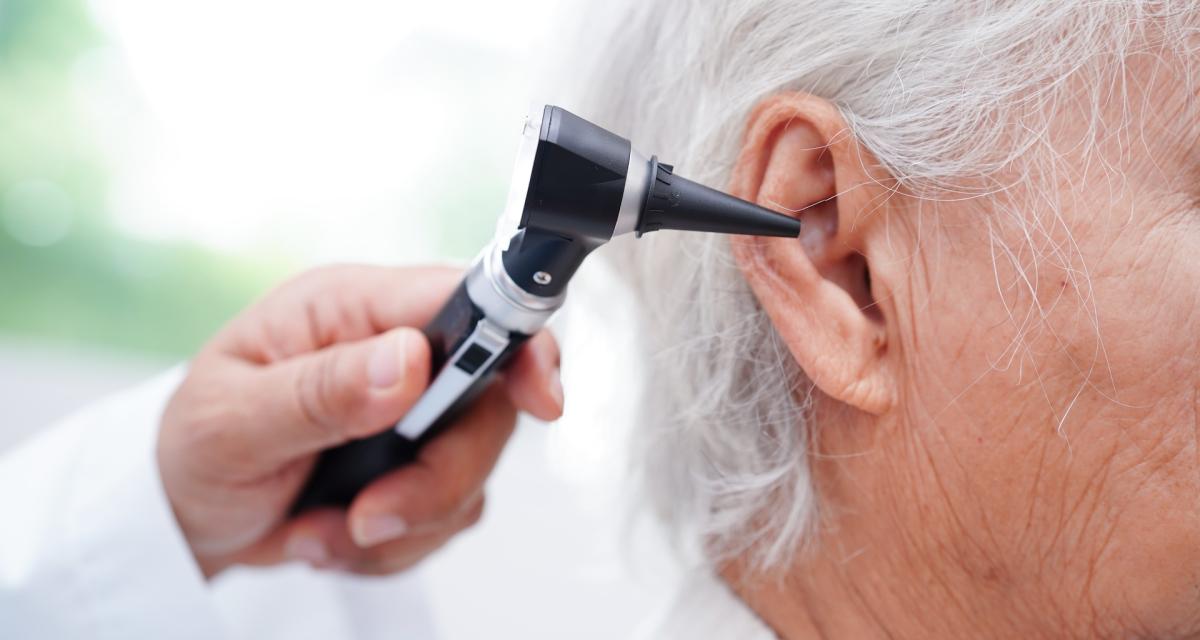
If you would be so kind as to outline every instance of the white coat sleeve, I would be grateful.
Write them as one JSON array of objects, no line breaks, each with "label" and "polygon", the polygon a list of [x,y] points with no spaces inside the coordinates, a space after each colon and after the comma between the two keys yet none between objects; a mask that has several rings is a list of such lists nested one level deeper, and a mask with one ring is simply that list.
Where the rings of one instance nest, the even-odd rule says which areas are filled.
[{"label": "white coat sleeve", "polygon": [[211,583],[204,579],[176,522],[160,480],[155,455],[158,427],[164,406],[184,375],[181,367],[126,392],[111,397],[59,423],[0,458],[0,638],[65,639],[201,639],[208,640],[341,638],[426,640],[437,636],[419,570],[373,579],[317,571],[295,564],[268,569],[231,569]]},{"label": "white coat sleeve", "polygon": [[181,379],[182,370],[175,370],[143,385],[110,398],[58,424],[0,458],[0,636],[16,638],[221,638],[227,635],[209,589],[178,528],[160,483],[154,451],[159,420],[164,404]]}]

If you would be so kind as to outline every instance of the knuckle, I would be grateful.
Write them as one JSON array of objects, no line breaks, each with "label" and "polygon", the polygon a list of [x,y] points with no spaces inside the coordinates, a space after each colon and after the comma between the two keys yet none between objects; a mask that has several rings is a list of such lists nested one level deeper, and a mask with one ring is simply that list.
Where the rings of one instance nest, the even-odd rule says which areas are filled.
[{"label": "knuckle", "polygon": [[306,269],[283,280],[281,284],[268,294],[269,299],[291,299],[298,295],[320,286],[328,281],[335,269],[335,265],[323,265]]},{"label": "knuckle", "polygon": [[[185,471],[203,478],[223,481],[242,477],[242,472],[253,473],[258,462],[254,453],[247,448],[242,434],[246,422],[244,405],[231,390],[223,385],[197,381],[189,377],[172,397],[164,411],[157,444],[159,454],[169,456],[172,462],[173,471]],[[217,473],[212,470],[219,467],[221,471]]]},{"label": "knuckle", "polygon": [[348,270],[352,268],[350,264],[333,263],[310,268],[300,274],[293,282],[303,286],[318,286],[327,285],[335,281]]},{"label": "knuckle", "polygon": [[426,458],[423,465],[417,468],[425,469],[430,476],[428,483],[438,489],[431,501],[434,509],[440,516],[455,512],[470,500],[476,490],[475,479],[479,474],[474,467],[479,464],[464,460],[462,455],[455,457],[454,453],[463,454],[441,447],[436,448],[430,447],[430,453],[436,454]]},{"label": "knuckle", "polygon": [[343,423],[338,417],[344,415],[349,403],[345,393],[339,392],[336,382],[337,361],[338,357],[337,352],[331,352],[316,360],[312,365],[302,368],[295,380],[294,395],[296,399],[297,411],[306,424],[320,430],[326,435],[338,440],[344,440],[347,436]]},{"label": "knuckle", "polygon": [[462,513],[465,508],[469,506],[470,502],[474,496],[474,487],[464,479],[456,478],[445,483],[445,489],[434,504],[435,517],[440,520],[454,517]]}]

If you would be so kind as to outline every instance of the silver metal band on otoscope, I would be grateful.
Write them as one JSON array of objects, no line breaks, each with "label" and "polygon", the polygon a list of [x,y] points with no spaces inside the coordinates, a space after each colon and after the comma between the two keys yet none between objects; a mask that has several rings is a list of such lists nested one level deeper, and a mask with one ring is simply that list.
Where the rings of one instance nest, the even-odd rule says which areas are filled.
[{"label": "silver metal band on otoscope", "polygon": [[525,291],[516,284],[505,270],[502,261],[503,246],[498,242],[493,242],[478,259],[466,277],[467,292],[473,303],[494,323],[510,331],[530,335],[536,332],[565,301],[565,292],[553,297],[538,296]]},{"label": "silver metal band on otoscope", "polygon": [[631,147],[629,160],[620,208],[613,230],[612,237],[635,231],[638,223],[649,187],[649,181],[653,178],[649,174],[650,162],[635,149]]}]

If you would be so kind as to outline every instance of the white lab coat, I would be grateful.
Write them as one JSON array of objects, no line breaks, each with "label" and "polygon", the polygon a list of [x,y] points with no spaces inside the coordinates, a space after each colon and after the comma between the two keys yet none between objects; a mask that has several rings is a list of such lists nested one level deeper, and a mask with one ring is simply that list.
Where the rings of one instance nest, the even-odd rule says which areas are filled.
[{"label": "white lab coat", "polygon": [[[200,573],[177,526],[159,480],[154,453],[159,418],[166,401],[183,374],[176,371],[112,397],[62,422],[0,458],[0,638],[220,639],[233,638],[341,639],[346,638],[437,638],[420,585],[419,571],[386,578],[365,578],[318,572],[295,565],[266,570],[233,570],[210,585]],[[719,582],[703,571],[687,580],[669,608],[647,627],[651,638],[770,638],[775,637]],[[494,637],[507,637],[500,628]]]}]

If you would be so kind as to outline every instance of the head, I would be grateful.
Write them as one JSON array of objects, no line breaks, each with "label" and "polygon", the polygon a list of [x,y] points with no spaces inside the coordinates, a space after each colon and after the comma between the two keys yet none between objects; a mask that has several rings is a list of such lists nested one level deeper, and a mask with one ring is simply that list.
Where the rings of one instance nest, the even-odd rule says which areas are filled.
[{"label": "head", "polygon": [[691,541],[747,602],[784,634],[808,624],[842,637],[880,625],[898,637],[1088,635],[1169,637],[1200,633],[1200,157],[1196,75],[1200,7],[1193,1],[1052,2],[749,0],[636,3],[605,50],[616,53],[586,77],[593,88],[578,112],[679,163],[680,171],[805,222],[800,240],[659,234],[613,254],[633,285],[651,273],[657,286],[642,298],[646,361],[654,387],[639,427],[639,465],[654,509],[681,538]]}]

